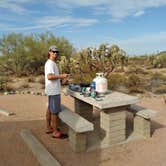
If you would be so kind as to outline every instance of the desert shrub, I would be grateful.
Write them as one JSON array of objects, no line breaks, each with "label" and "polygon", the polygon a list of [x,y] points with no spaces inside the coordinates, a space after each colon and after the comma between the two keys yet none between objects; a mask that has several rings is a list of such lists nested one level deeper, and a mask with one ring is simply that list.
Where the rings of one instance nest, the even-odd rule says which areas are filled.
[{"label": "desert shrub", "polygon": [[158,87],[163,84],[166,84],[166,76],[164,74],[157,72],[152,74],[150,80],[152,89],[154,87]]},{"label": "desert shrub", "polygon": [[32,76],[31,76],[26,80],[29,82],[35,82],[35,78]]},{"label": "desert shrub", "polygon": [[145,74],[143,75],[148,74],[148,72],[142,68],[137,66],[129,66],[126,72],[124,73],[129,74]]},{"label": "desert shrub", "polygon": [[16,91],[16,88],[11,85],[7,84],[5,91]]},{"label": "desert shrub", "polygon": [[118,67],[114,70],[116,73],[120,73],[124,72],[124,68],[120,67]]},{"label": "desert shrub", "polygon": [[151,92],[152,90],[151,81],[149,77],[140,77],[142,86],[144,90]]},{"label": "desert shrub", "polygon": [[43,89],[45,89],[45,85],[43,83],[41,87]]},{"label": "desert shrub", "polygon": [[160,72],[156,72],[151,74],[151,79],[156,80],[154,79],[159,79],[165,81],[166,81],[166,76]]},{"label": "desert shrub", "polygon": [[127,80],[127,86],[130,92],[142,93],[144,88],[143,87],[143,82],[140,77],[136,74],[133,74],[129,75],[129,76]]},{"label": "desert shrub", "polygon": [[155,93],[162,94],[166,93],[166,85],[161,85],[161,86],[156,88],[154,91]]},{"label": "desert shrub", "polygon": [[154,67],[159,68],[161,68],[166,67],[166,52],[162,52],[154,58],[152,63]]},{"label": "desert shrub", "polygon": [[44,76],[40,76],[36,78],[35,81],[36,82],[43,84],[45,84],[45,77]]},{"label": "desert shrub", "polygon": [[0,79],[0,91],[3,91],[7,89],[7,86],[8,78],[4,76],[1,76]]},{"label": "desert shrub", "polygon": [[133,65],[134,63],[134,65],[145,66],[146,65],[148,60],[148,56],[147,55],[144,55],[140,56],[131,56],[129,59],[128,65],[129,63],[129,65]]},{"label": "desert shrub", "polygon": [[22,88],[20,87],[25,88],[29,88],[29,84],[28,83],[24,83],[19,87]]},{"label": "desert shrub", "polygon": [[94,78],[92,78],[91,74],[85,74],[87,73],[81,74],[83,73],[79,74],[74,74],[72,78],[73,78],[73,82],[76,83],[87,82],[91,83],[92,82]]},{"label": "desert shrub", "polygon": [[117,89],[121,86],[125,86],[126,84],[126,77],[124,75],[116,73],[113,73],[109,76],[108,81],[108,88],[111,89]]}]

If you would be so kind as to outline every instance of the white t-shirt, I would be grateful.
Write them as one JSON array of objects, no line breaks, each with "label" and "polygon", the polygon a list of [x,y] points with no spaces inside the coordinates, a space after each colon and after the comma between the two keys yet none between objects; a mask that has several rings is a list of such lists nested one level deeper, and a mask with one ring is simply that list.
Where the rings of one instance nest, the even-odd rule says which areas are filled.
[{"label": "white t-shirt", "polygon": [[60,79],[50,80],[48,80],[47,76],[48,74],[52,74],[59,75],[59,71],[56,63],[53,61],[49,59],[48,59],[45,64],[45,92],[48,96],[51,95],[56,95],[60,94],[61,90],[61,88]]}]

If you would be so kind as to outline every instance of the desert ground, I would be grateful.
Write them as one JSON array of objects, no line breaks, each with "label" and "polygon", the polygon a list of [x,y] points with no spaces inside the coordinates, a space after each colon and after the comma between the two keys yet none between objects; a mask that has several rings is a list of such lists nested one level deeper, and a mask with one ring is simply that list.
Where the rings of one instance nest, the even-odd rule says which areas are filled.
[{"label": "desert ground", "polygon": [[[27,146],[23,140],[20,135],[20,131],[24,128],[31,130],[34,135],[59,162],[64,166],[166,166],[166,104],[162,96],[154,95],[146,97],[141,97],[141,100],[138,104],[157,111],[159,115],[152,119],[152,137],[150,138],[138,140],[134,140],[124,144],[109,148],[92,150],[92,151],[77,153],[73,152],[68,143],[68,139],[55,139],[50,136],[52,135],[45,134],[45,113],[46,109],[47,97],[43,96],[27,94],[14,94],[12,95],[0,95],[0,109],[6,110],[15,114],[10,116],[0,115],[0,166],[39,166],[39,163]],[[73,100],[70,96],[66,96],[62,93],[62,104],[66,105],[73,111]]]}]

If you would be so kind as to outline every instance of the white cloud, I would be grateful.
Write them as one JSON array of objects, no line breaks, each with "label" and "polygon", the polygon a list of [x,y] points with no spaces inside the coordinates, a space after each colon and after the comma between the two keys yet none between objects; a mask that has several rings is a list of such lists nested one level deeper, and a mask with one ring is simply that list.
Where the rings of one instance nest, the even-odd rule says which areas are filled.
[{"label": "white cloud", "polygon": [[50,30],[52,28],[56,28],[65,27],[69,28],[74,27],[81,27],[90,26],[99,22],[98,21],[97,19],[89,19],[81,18],[67,17],[49,16],[46,17],[43,17],[39,19],[35,20],[37,21],[33,23],[35,25],[29,26],[12,26],[8,24],[0,24],[0,27],[2,31],[22,31],[39,29]]},{"label": "white cloud", "polygon": [[0,4],[0,8],[8,9],[16,13],[22,13],[26,10],[24,8],[19,5],[14,3],[10,3],[9,1],[1,1]]},{"label": "white cloud", "polygon": [[157,7],[164,5],[166,5],[166,0],[125,0],[84,0],[57,0],[56,2],[52,0],[53,1],[48,1],[54,3],[59,6],[66,8],[70,8],[85,7],[92,7],[92,10],[93,8],[95,14],[110,14],[112,17],[112,19],[117,20],[122,19],[127,16],[134,15],[136,14],[136,16],[143,14],[143,12],[146,8]]},{"label": "white cloud", "polygon": [[142,15],[146,12],[142,11],[139,11],[135,13],[134,16],[137,17]]},{"label": "white cloud", "polygon": [[31,26],[14,26],[7,24],[0,24],[0,29],[4,32],[8,32],[12,31],[13,32],[20,31],[35,30],[41,29],[44,27],[39,25]]},{"label": "white cloud", "polygon": [[108,4],[109,0],[55,0],[57,1],[53,0],[49,0],[48,3],[50,3],[63,7],[67,7],[71,8],[76,7],[80,7],[95,6],[104,4]]},{"label": "white cloud", "polygon": [[91,7],[91,11],[95,13],[102,14],[110,14],[112,17],[112,19],[117,20],[125,18],[127,16],[133,15],[138,16],[142,15],[146,8],[157,7],[164,5],[166,5],[166,0],[118,0],[50,0],[46,1],[44,0],[36,1],[36,2],[32,0],[1,0],[0,3],[0,8],[5,8],[17,13],[22,13],[26,11],[27,11],[24,6],[24,4],[40,3],[47,4],[46,7],[55,5],[54,6],[71,10],[72,8],[87,7]]},{"label": "white cloud", "polygon": [[128,53],[131,54],[139,54],[152,53],[156,53],[158,51],[162,51],[166,49],[165,42],[166,44],[166,32],[160,32],[160,33],[144,35],[135,37],[136,38],[132,38],[124,40],[115,40],[115,44],[116,43]]},{"label": "white cloud", "polygon": [[22,14],[26,12],[28,12],[28,11],[24,6],[24,4],[30,4],[34,2],[33,0],[1,0],[0,3],[0,8],[7,9],[5,10],[11,11],[18,14]]},{"label": "white cloud", "polygon": [[147,8],[154,7],[158,7],[164,5],[166,5],[166,1],[164,0],[135,0],[136,1],[130,0],[114,0],[110,1],[110,14],[111,14],[113,18],[117,19],[121,19],[127,16],[133,15],[138,12],[138,14],[143,14],[142,12],[140,13],[140,11],[144,11]]},{"label": "white cloud", "polygon": [[96,19],[92,19],[78,18],[68,17],[70,16],[62,17],[54,16],[50,16],[48,17],[44,17],[38,20],[37,23],[37,24],[42,25],[45,27],[53,27],[65,25],[65,26],[69,25],[73,27],[74,26],[89,26],[97,23],[99,21]]}]

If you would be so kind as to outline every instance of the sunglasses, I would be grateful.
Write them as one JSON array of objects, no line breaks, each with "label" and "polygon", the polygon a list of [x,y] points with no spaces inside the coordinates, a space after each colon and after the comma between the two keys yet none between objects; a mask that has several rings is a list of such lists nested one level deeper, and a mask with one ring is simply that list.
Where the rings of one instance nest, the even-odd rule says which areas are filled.
[{"label": "sunglasses", "polygon": [[59,52],[57,51],[51,51],[54,53],[59,54]]}]

